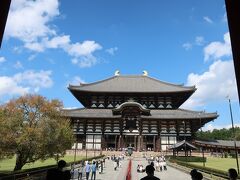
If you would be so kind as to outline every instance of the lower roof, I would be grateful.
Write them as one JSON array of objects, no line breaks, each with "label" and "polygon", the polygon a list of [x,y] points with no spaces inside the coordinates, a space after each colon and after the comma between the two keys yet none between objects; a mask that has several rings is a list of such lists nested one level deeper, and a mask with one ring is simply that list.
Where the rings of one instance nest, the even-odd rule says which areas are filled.
[{"label": "lower roof", "polygon": [[[196,140],[195,139],[194,144],[202,146],[210,146],[225,147],[229,147],[233,148],[234,146],[234,141],[224,140],[214,140],[204,141]],[[236,146],[239,147],[240,147],[240,141],[236,141]]]},{"label": "lower roof", "polygon": [[[175,119],[173,120],[180,119],[190,119],[199,121],[208,119],[210,121],[215,119],[218,117],[217,113],[207,113],[200,111],[193,111],[181,109],[153,109],[151,110],[150,111],[150,116],[146,116],[142,115],[141,118],[152,119]],[[105,109],[85,108],[78,108],[76,109],[63,109],[63,111],[67,117],[78,118],[119,118],[122,116],[120,115],[113,115],[113,113],[112,109]]]}]

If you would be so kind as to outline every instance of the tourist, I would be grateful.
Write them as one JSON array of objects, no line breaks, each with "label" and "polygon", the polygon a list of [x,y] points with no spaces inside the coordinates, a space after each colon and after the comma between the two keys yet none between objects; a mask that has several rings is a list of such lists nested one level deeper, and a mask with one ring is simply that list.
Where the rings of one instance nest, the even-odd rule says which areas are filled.
[{"label": "tourist", "polygon": [[155,168],[151,165],[147,165],[149,166],[146,166],[146,170],[147,176],[146,176],[140,180],[161,180],[155,176],[154,175]]},{"label": "tourist", "polygon": [[114,164],[114,169],[116,172],[117,167],[117,163],[115,159]]},{"label": "tourist", "polygon": [[83,174],[84,165],[83,162],[80,162],[79,168],[78,171],[78,180],[82,180]]},{"label": "tourist", "polygon": [[145,171],[143,169],[143,165],[140,165],[139,170],[139,172],[143,173],[141,172]]},{"label": "tourist", "polygon": [[79,169],[78,171],[77,165],[73,164],[71,170],[71,178],[73,179],[78,178],[79,174]]},{"label": "tourist", "polygon": [[228,170],[228,175],[230,180],[236,180],[238,176],[237,171],[235,169],[231,168]]},{"label": "tourist", "polygon": [[158,160],[157,160],[155,164],[156,170],[157,171],[159,172],[160,170],[160,164]]},{"label": "tourist", "polygon": [[167,164],[165,160],[164,160],[162,164],[163,165],[163,169],[166,170],[167,170]]},{"label": "tourist", "polygon": [[96,163],[94,160],[93,163],[91,167],[92,174],[91,175],[91,180],[93,179],[94,176],[94,180],[96,179],[96,172],[97,168]]},{"label": "tourist", "polygon": [[138,163],[137,168],[137,172],[140,172],[139,167],[140,169],[140,165]]},{"label": "tourist", "polygon": [[65,170],[64,172],[64,169],[66,166],[67,165],[65,161],[64,160],[60,160],[58,163],[58,164],[57,168],[53,169],[49,169],[47,172],[47,174],[46,179],[49,180],[57,179],[60,180],[69,180],[71,178],[71,174],[69,170]]},{"label": "tourist", "polygon": [[90,179],[89,178],[89,174],[91,170],[91,166],[89,164],[87,160],[86,163],[85,169],[86,175],[86,180]]},{"label": "tourist", "polygon": [[98,166],[98,168],[99,174],[103,173],[103,164],[102,160],[101,160]]}]

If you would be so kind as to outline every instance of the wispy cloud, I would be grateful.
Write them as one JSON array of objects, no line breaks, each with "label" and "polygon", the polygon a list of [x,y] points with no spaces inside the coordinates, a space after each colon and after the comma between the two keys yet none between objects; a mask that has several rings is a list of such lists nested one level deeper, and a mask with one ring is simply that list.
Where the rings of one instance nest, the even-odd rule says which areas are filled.
[{"label": "wispy cloud", "polygon": [[223,23],[224,22],[227,22],[227,16],[226,12],[225,12],[222,18]]},{"label": "wispy cloud", "polygon": [[115,53],[118,49],[118,47],[115,47],[111,48],[104,50],[111,55],[115,55]]},{"label": "wispy cloud", "polygon": [[69,83],[72,85],[80,85],[80,83],[86,83],[85,80],[84,81],[81,77],[77,76],[74,76],[71,82]]},{"label": "wispy cloud", "polygon": [[186,44],[185,42],[182,46],[185,50],[189,50],[192,49],[192,44],[188,42]]},{"label": "wispy cloud", "polygon": [[19,61],[18,61],[14,64],[14,68],[18,69],[22,69],[23,67],[22,63]]},{"label": "wispy cloud", "polygon": [[211,20],[208,16],[204,16],[203,19],[208,23],[212,24],[213,23],[212,18]]},{"label": "wispy cloud", "polygon": [[6,58],[4,57],[0,57],[0,63],[2,63],[6,61]]},{"label": "wispy cloud", "polygon": [[203,36],[197,36],[195,39],[195,44],[199,46],[200,46],[204,45],[205,41]]},{"label": "wispy cloud", "polygon": [[201,46],[205,44],[205,40],[203,36],[196,36],[194,40],[195,41],[190,42],[192,41],[184,43],[182,46],[185,50],[189,50],[193,48],[195,46]]}]

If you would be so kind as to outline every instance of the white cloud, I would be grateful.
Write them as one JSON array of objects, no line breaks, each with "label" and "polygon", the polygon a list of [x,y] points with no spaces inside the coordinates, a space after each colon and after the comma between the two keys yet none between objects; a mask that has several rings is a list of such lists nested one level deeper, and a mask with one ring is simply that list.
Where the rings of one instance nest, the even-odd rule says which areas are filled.
[{"label": "white cloud", "polygon": [[75,57],[87,56],[96,50],[98,50],[102,48],[101,46],[93,41],[85,41],[82,43],[76,43],[71,45],[67,50],[69,54]]},{"label": "white cloud", "polygon": [[85,82],[81,77],[77,76],[76,75],[70,83],[72,85],[80,85],[80,83],[85,83]]},{"label": "white cloud", "polygon": [[56,17],[60,15],[59,8],[59,4],[58,0],[14,0],[10,9],[8,20],[6,27],[6,34],[7,38],[14,38],[18,39],[23,42],[23,47],[38,53],[43,52],[47,49],[53,49],[60,48],[73,58],[77,59],[79,67],[90,67],[97,63],[97,58],[92,54],[96,51],[102,49],[101,45],[93,41],[87,40],[82,42],[77,42],[75,43],[71,42],[69,35],[59,35],[50,23]]},{"label": "white cloud", "polygon": [[113,47],[113,48],[106,49],[105,51],[111,55],[115,55],[115,52],[119,49],[117,47]]},{"label": "white cloud", "polygon": [[204,45],[205,41],[203,36],[196,36],[194,42],[187,42],[182,45],[182,46],[185,50],[189,50],[193,48],[193,46],[200,46]]},{"label": "white cloud", "polygon": [[200,36],[197,36],[195,39],[195,44],[199,46],[202,46],[204,43],[205,42],[204,37]]},{"label": "white cloud", "polygon": [[6,36],[9,37],[13,37],[21,40],[24,42],[34,42],[38,40],[38,38],[45,37],[49,35],[53,35],[56,33],[54,29],[50,27],[49,22],[53,20],[53,18],[59,15],[59,4],[58,0],[38,0],[34,1],[26,0],[14,0],[11,5],[11,6],[6,27]]},{"label": "white cloud", "polygon": [[23,67],[22,63],[19,61],[18,61],[14,64],[14,68],[18,69],[22,69]]},{"label": "white cloud", "polygon": [[82,68],[91,67],[97,63],[97,59],[94,57],[96,56],[94,56],[90,54],[91,55],[84,56],[80,58],[76,58],[72,59],[72,63],[76,65],[77,65]]},{"label": "white cloud", "polygon": [[192,73],[188,75],[187,84],[188,86],[196,85],[197,91],[192,95],[188,101],[184,103],[183,107],[186,108],[199,106],[203,106],[208,102],[215,102],[223,100],[226,100],[226,96],[229,95],[233,100],[237,100],[237,89],[234,71],[233,61],[223,61],[219,60],[211,64],[208,70],[202,74],[198,74]]},{"label": "white cloud", "polygon": [[224,34],[224,42],[220,42],[218,41],[212,42],[204,48],[204,60],[206,61],[210,59],[215,59],[213,60],[220,58],[224,56],[230,56],[232,52],[231,49],[230,37],[229,32],[228,32]]},{"label": "white cloud", "polygon": [[181,46],[186,50],[190,50],[192,48],[192,44],[188,42],[186,43],[185,43]]},{"label": "white cloud", "polygon": [[42,70],[38,72],[31,70],[29,70],[22,73],[18,73],[12,76],[0,76],[0,97],[7,95],[13,96],[14,95],[22,95],[33,91],[36,92],[40,90],[42,88],[50,88],[53,84],[53,82],[50,76],[51,76],[51,71],[44,71]]},{"label": "white cloud", "polygon": [[5,95],[22,95],[28,92],[29,92],[29,87],[24,87],[20,85],[15,81],[13,77],[4,76],[0,76],[0,97],[4,96]]},{"label": "white cloud", "polygon": [[0,57],[0,63],[2,63],[6,61],[5,57]]},{"label": "white cloud", "polygon": [[204,16],[203,18],[206,22],[211,23],[213,23],[212,18],[211,20],[208,16]]}]

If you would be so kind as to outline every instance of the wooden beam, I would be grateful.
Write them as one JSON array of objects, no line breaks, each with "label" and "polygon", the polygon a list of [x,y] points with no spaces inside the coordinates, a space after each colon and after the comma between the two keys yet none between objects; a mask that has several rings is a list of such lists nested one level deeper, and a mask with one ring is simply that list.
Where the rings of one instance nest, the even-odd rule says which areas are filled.
[{"label": "wooden beam", "polygon": [[[6,24],[9,10],[11,2],[11,0],[1,0],[0,3],[1,10],[0,11],[0,49],[1,47],[3,37]],[[22,18],[24,18],[23,16]]]},{"label": "wooden beam", "polygon": [[234,63],[236,79],[237,83],[238,91],[238,96],[240,99],[240,50],[239,52],[240,44],[240,28],[239,24],[240,20],[240,1],[238,0],[225,0],[227,16],[229,29],[231,42],[233,59]]}]

